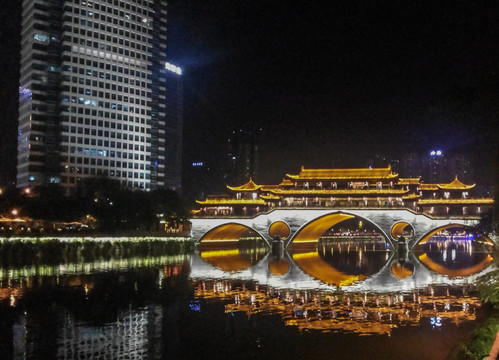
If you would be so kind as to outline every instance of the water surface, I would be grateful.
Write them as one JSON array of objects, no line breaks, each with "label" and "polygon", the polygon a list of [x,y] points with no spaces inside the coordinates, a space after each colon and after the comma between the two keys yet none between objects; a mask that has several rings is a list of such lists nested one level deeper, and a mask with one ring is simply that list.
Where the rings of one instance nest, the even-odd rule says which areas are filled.
[{"label": "water surface", "polygon": [[160,246],[138,251],[103,251],[60,253],[61,257],[44,261],[42,256],[29,262],[3,258],[0,268],[0,358],[33,359],[125,358],[134,359],[230,359],[297,358],[338,359],[447,359],[455,353],[481,319],[481,304],[472,291],[479,276],[495,268],[490,247],[469,240],[429,242],[413,251],[403,247],[392,247],[375,239],[323,241],[314,247],[293,252],[272,252],[266,247],[227,248],[198,250],[191,254],[179,248],[173,252]]}]

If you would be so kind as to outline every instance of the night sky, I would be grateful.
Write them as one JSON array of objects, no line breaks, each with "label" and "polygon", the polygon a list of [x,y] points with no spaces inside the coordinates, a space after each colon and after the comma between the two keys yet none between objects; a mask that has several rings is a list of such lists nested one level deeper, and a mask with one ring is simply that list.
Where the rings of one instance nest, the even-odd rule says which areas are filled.
[{"label": "night sky", "polygon": [[410,151],[428,152],[432,149],[473,152],[479,169],[486,167],[490,176],[497,140],[497,116],[499,108],[491,98],[499,99],[499,91],[496,73],[499,63],[499,7],[496,2],[444,1],[242,1],[224,0],[200,1],[172,0],[169,4],[168,53],[171,60],[184,68],[186,160],[205,160],[208,155],[223,153],[223,141],[230,132],[248,124],[264,127],[264,154],[268,161],[263,178],[275,181],[286,173],[297,173],[301,165],[328,167],[346,158],[355,166],[366,166],[366,159],[376,154],[387,154],[395,157]]},{"label": "night sky", "polygon": [[[426,152],[439,147],[447,152],[464,151],[473,155],[478,169],[490,178],[496,160],[499,106],[499,4],[495,1],[306,1],[170,0],[169,4],[168,49],[169,60],[184,69],[184,157],[186,165],[193,161],[217,162],[226,154],[225,141],[231,132],[243,127],[254,126],[263,128],[262,154],[267,161],[262,174],[264,182],[278,181],[285,173],[297,173],[301,165],[308,167],[328,167],[346,158],[354,166],[366,166],[366,160],[376,154],[399,156],[410,151]],[[6,40],[5,33],[12,30],[14,20],[2,21],[2,66],[12,60],[12,37]],[[2,97],[3,109],[8,108],[8,97]],[[9,6],[16,8],[18,1],[11,1]],[[9,121],[2,113],[1,122]]]}]

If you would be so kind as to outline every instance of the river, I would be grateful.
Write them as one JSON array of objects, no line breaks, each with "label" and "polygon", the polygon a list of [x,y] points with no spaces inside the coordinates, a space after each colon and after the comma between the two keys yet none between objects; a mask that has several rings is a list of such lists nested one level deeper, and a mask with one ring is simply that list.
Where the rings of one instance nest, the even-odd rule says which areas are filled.
[{"label": "river", "polygon": [[[381,239],[352,238],[328,239],[311,248],[273,251],[266,247],[256,246],[213,248],[164,247],[156,244],[91,246],[56,243],[32,256],[26,256],[22,245],[2,254],[0,266],[0,358],[5,359],[195,359],[451,359],[469,338],[472,331],[485,318],[482,306],[474,290],[478,277],[496,269],[491,247],[474,239],[435,239],[411,251],[402,245],[393,247]],[[54,251],[60,254],[56,257],[45,256],[44,251]]]}]

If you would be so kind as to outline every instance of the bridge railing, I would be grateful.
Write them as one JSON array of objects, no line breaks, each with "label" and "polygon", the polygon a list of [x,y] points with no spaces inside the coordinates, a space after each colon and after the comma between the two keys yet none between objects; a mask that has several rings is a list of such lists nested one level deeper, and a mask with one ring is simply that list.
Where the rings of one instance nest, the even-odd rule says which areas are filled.
[{"label": "bridge railing", "polygon": [[270,208],[265,211],[260,211],[256,213],[243,215],[245,214],[197,214],[192,216],[192,218],[211,218],[218,219],[222,218],[227,219],[251,219],[261,215],[265,215],[278,210],[324,210],[326,209],[347,211],[352,210],[383,210],[387,211],[392,210],[407,210],[414,214],[424,215],[432,219],[438,220],[447,219],[457,219],[476,220],[480,220],[481,216],[475,215],[451,214],[445,216],[432,214],[427,211],[423,211],[420,209],[415,209],[414,207],[402,206],[367,206],[363,207],[355,206],[348,207],[344,206],[278,206]]}]

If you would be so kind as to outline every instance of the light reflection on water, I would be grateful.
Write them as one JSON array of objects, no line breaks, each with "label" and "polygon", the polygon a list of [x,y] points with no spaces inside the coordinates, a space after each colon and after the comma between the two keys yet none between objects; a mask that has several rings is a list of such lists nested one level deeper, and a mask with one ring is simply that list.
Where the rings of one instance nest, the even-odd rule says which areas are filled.
[{"label": "light reflection on water", "polygon": [[[151,358],[212,358],[223,343],[227,354],[238,355],[242,346],[253,358],[260,350],[262,357],[282,355],[295,356],[301,351],[295,347],[310,331],[337,336],[328,340],[335,344],[335,351],[349,352],[352,338],[343,336],[371,335],[386,346],[402,346],[415,331],[423,342],[435,336],[453,339],[455,346],[466,337],[479,312],[480,302],[469,292],[477,275],[488,270],[492,262],[490,247],[477,243],[433,239],[411,253],[407,248],[391,248],[378,239],[371,241],[322,241],[317,247],[290,252],[272,253],[267,247],[211,248],[191,254],[137,256],[54,264],[40,264],[0,269],[0,329],[0,358],[78,358],[86,356],[117,358],[123,356],[134,359]],[[269,331],[273,333],[267,337],[288,345],[287,349],[275,355],[270,344],[262,334]],[[396,358],[388,355],[370,354],[370,358]],[[209,354],[195,350],[197,345],[209,349]],[[302,349],[308,349],[310,340],[306,340]],[[345,344],[337,343],[335,339],[345,339]],[[226,344],[223,339],[233,340],[234,344]],[[293,329],[304,335],[298,338]]]},{"label": "light reflection on water", "polygon": [[390,335],[393,329],[402,326],[416,326],[427,325],[439,318],[439,326],[445,321],[459,323],[476,319],[476,312],[480,305],[478,299],[467,294],[466,290],[458,287],[433,286],[429,288],[402,293],[330,293],[312,290],[300,291],[289,289],[278,290],[253,283],[245,283],[235,287],[232,282],[220,280],[199,281],[195,296],[201,299],[225,299],[225,313],[244,312],[248,315],[259,313],[280,315],[286,325],[296,326],[300,330],[313,330],[357,333],[361,335]]},{"label": "light reflection on water", "polygon": [[[468,289],[472,289],[465,278],[484,271],[492,263],[491,246],[457,239],[433,239],[412,254],[404,243],[391,250],[388,243],[379,239],[354,239],[348,240],[343,239],[322,241],[315,245],[286,252],[282,260],[291,263],[291,271],[277,274],[271,271],[271,275],[289,278],[289,287],[284,280],[276,287],[256,282],[244,282],[244,276],[238,276],[237,271],[227,275],[229,279],[198,279],[196,296],[201,299],[224,299],[226,313],[242,311],[249,315],[257,313],[279,314],[287,325],[291,325],[303,330],[315,330],[339,332],[352,332],[364,335],[380,334],[391,334],[392,330],[400,326],[411,326],[420,327],[431,323],[431,328],[438,328],[448,322],[458,324],[464,321],[474,321],[480,304],[477,298],[468,294]],[[293,268],[328,286],[325,290],[321,289],[298,290],[294,287]],[[399,286],[403,280],[408,286]],[[269,264],[275,263],[275,259],[270,259]],[[220,267],[216,262],[211,265]]]}]

